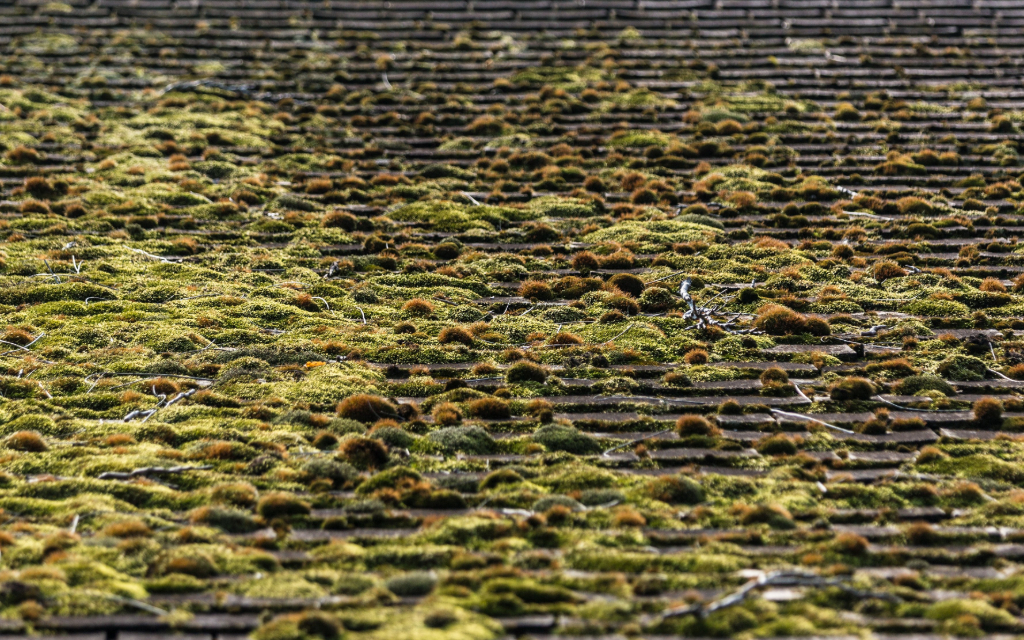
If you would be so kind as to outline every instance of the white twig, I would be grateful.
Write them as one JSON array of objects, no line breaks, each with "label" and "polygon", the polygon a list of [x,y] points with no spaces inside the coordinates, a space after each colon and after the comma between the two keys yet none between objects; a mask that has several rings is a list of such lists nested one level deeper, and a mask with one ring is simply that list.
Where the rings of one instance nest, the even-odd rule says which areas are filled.
[{"label": "white twig", "polygon": [[853,588],[836,578],[827,578],[807,572],[782,570],[764,574],[748,582],[731,594],[707,604],[696,603],[666,610],[657,617],[662,620],[668,618],[694,614],[703,619],[718,610],[737,605],[749,597],[752,592],[762,587],[777,586],[806,586],[822,588],[827,587],[836,587],[848,594],[860,599],[875,598],[895,602],[902,602],[901,598],[893,594],[882,592],[869,592]]},{"label": "white twig", "polygon": [[129,250],[140,254],[146,257],[151,259],[156,260],[163,262],[171,263],[180,262],[182,258],[170,257],[164,257],[155,255],[147,252],[143,250],[130,247],[125,247]]},{"label": "white twig", "polygon": [[956,413],[960,412],[959,410],[941,409],[924,409],[899,405],[881,398],[881,396],[875,395],[873,399],[886,405],[900,410],[916,412],[929,412],[927,413],[935,412]]},{"label": "white twig", "polygon": [[657,279],[646,282],[645,284],[651,284],[663,281],[685,273],[687,271],[679,271]]},{"label": "white twig", "polygon": [[312,297],[313,300],[318,300],[323,301],[329,312],[333,315],[334,315],[334,313],[329,304],[327,300],[321,297],[315,296]]},{"label": "white twig", "polygon": [[1002,379],[1006,380],[1010,380],[1012,381],[1013,379],[1008,377],[1001,373],[993,369],[987,367],[987,371],[997,376]]},{"label": "white twig", "polygon": [[892,221],[893,218],[882,216],[876,214],[864,212],[853,212],[844,210],[842,213],[852,216],[859,216],[885,221]]},{"label": "white twig", "polygon": [[142,476],[161,475],[171,475],[189,471],[209,470],[213,468],[210,464],[201,466],[188,466],[162,467],[148,467],[135,469],[129,472],[105,472],[100,474],[96,479],[103,480],[124,480]]},{"label": "white twig", "polygon": [[629,446],[633,444],[675,431],[674,428],[669,428],[658,432],[629,440],[622,444],[618,445],[603,452],[601,456],[607,456],[612,452]]},{"label": "white twig", "polygon": [[623,331],[616,335],[612,338],[596,346],[601,346],[606,345],[612,342],[623,335],[634,327],[636,323],[632,323],[623,330]]},{"label": "white twig", "polygon": [[782,416],[806,420],[812,422],[814,422],[835,430],[848,434],[854,434],[854,431],[842,428],[807,415],[784,411],[776,409],[770,409],[771,413]]}]

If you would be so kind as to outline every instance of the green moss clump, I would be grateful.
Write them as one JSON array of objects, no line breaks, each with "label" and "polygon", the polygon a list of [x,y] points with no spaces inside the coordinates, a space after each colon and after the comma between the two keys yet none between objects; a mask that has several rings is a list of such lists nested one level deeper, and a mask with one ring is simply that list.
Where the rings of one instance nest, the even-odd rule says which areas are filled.
[{"label": "green moss clump", "polygon": [[957,354],[949,357],[940,362],[937,368],[938,373],[945,378],[956,381],[971,381],[984,379],[987,372],[987,366],[983,361],[975,357]]},{"label": "green moss clump", "polygon": [[541,365],[531,362],[523,360],[512,365],[506,372],[506,381],[511,384],[526,382],[531,382],[544,383],[548,375],[547,370]]},{"label": "green moss clump", "polygon": [[596,439],[572,427],[551,424],[541,427],[532,435],[531,439],[540,444],[550,451],[562,451],[579,455],[583,455],[599,453],[602,448]]},{"label": "green moss clump", "polygon": [[672,504],[681,504],[692,505],[704,502],[706,495],[704,488],[694,479],[681,475],[658,478],[649,482],[645,488],[646,493],[653,499]]},{"label": "green moss clump", "polygon": [[907,395],[916,395],[925,391],[937,391],[947,396],[954,396],[956,392],[954,388],[950,384],[940,377],[931,375],[923,374],[925,375],[914,375],[908,376],[897,382],[894,387],[894,391],[900,394]]},{"label": "green moss clump", "polygon": [[945,623],[961,621],[966,617],[972,618],[978,622],[984,631],[993,632],[1003,630],[1017,629],[1019,624],[1016,618],[1006,610],[997,608],[982,600],[966,599],[946,599],[930,606],[925,612],[925,617]]},{"label": "green moss clump", "polygon": [[438,580],[436,575],[431,572],[414,572],[393,577],[385,581],[385,587],[390,591],[396,595],[405,597],[414,596],[424,596],[430,593],[435,587]]},{"label": "green moss clump", "polygon": [[494,453],[496,449],[496,443],[489,433],[479,426],[462,426],[460,427],[448,427],[431,432],[427,437],[429,441],[435,443],[446,453],[465,453],[473,455],[482,455]]}]

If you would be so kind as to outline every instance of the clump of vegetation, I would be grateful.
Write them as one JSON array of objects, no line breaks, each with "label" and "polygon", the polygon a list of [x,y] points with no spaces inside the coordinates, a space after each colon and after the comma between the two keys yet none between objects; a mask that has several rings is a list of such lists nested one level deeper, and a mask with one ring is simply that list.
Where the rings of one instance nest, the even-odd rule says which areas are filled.
[{"label": "clump of vegetation", "polygon": [[256,506],[256,512],[265,518],[276,518],[309,515],[311,508],[308,503],[289,493],[281,492],[272,492],[261,497]]},{"label": "clump of vegetation", "polygon": [[905,395],[916,395],[922,392],[931,391],[937,391],[947,396],[951,396],[955,395],[955,389],[947,382],[938,376],[926,375],[914,375],[908,376],[897,382],[894,388],[895,392]]},{"label": "clump of vegetation", "polygon": [[976,401],[973,406],[973,412],[975,420],[982,425],[991,426],[998,426],[1002,424],[1002,419],[1003,405],[998,399],[987,397]]},{"label": "clump of vegetation", "polygon": [[389,460],[388,447],[378,439],[355,436],[342,440],[338,448],[338,457],[358,469],[375,469],[383,467]]},{"label": "clump of vegetation", "polygon": [[779,434],[760,439],[754,446],[760,454],[775,456],[782,455],[795,455],[798,451],[798,447],[795,441],[791,438],[783,434]]},{"label": "clump of vegetation", "polygon": [[968,381],[981,380],[985,378],[987,371],[987,367],[985,363],[978,358],[971,356],[956,354],[943,360],[938,364],[937,371],[942,377],[956,381]]},{"label": "clump of vegetation", "polygon": [[421,298],[413,298],[408,301],[402,306],[402,310],[411,315],[420,317],[430,315],[434,310],[434,305],[427,301]]},{"label": "clump of vegetation", "polygon": [[405,597],[414,596],[424,596],[430,593],[435,587],[438,581],[437,576],[430,572],[413,572],[389,578],[385,583],[385,587],[390,591],[396,595]]},{"label": "clump of vegetation", "polygon": [[803,333],[807,326],[807,319],[802,315],[786,307],[775,304],[768,304],[759,309],[754,324],[756,328],[771,335],[787,335]]},{"label": "clump of vegetation", "polygon": [[496,452],[496,443],[492,436],[485,430],[478,426],[463,426],[461,427],[446,427],[428,434],[427,439],[435,443],[446,453],[464,453],[474,455],[484,455]]},{"label": "clump of vegetation", "polygon": [[344,399],[338,405],[336,411],[340,417],[367,423],[372,423],[385,418],[393,418],[398,416],[396,407],[382,397],[366,394],[356,394]]},{"label": "clump of vegetation", "polygon": [[695,505],[704,502],[706,497],[704,488],[695,480],[689,477],[681,475],[663,477],[652,480],[646,485],[645,490],[651,498],[671,504]]},{"label": "clump of vegetation", "polygon": [[715,436],[720,434],[720,430],[702,416],[694,414],[684,415],[677,419],[676,424],[676,430],[679,435],[683,437],[692,436]]},{"label": "clump of vegetation", "polygon": [[447,327],[442,329],[438,336],[438,342],[442,344],[458,343],[469,346],[473,345],[474,339],[472,332],[462,327]]},{"label": "clump of vegetation", "polygon": [[871,381],[865,378],[857,377],[848,377],[832,385],[830,389],[830,396],[832,400],[837,401],[862,400],[869,400],[875,395],[876,391],[874,386]]},{"label": "clump of vegetation", "polygon": [[492,397],[476,399],[469,403],[468,408],[468,413],[474,417],[484,419],[499,420],[511,418],[511,409],[509,403],[499,398]]},{"label": "clump of vegetation", "polygon": [[549,451],[563,451],[579,455],[599,453],[602,448],[596,439],[572,427],[551,424],[540,428],[532,435],[532,440],[542,445]]},{"label": "clump of vegetation", "polygon": [[511,365],[506,372],[506,381],[511,384],[526,382],[531,382],[544,383],[547,379],[548,374],[546,369],[541,365],[524,360]]},{"label": "clump of vegetation", "polygon": [[35,452],[43,452],[49,449],[45,441],[40,434],[34,431],[18,431],[6,438],[3,443],[6,448],[18,451]]}]

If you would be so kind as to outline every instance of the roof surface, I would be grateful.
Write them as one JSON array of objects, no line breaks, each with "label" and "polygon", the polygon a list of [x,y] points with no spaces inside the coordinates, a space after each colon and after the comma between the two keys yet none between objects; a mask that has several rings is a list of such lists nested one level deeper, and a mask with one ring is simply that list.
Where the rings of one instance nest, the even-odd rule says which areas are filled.
[{"label": "roof surface", "polygon": [[358,2],[108,0],[0,2],[0,520],[0,634],[138,640],[181,634],[198,640],[479,639],[506,637],[924,637],[1019,635],[1024,527],[1024,341],[1020,146],[1024,5],[1012,1],[654,0]]}]

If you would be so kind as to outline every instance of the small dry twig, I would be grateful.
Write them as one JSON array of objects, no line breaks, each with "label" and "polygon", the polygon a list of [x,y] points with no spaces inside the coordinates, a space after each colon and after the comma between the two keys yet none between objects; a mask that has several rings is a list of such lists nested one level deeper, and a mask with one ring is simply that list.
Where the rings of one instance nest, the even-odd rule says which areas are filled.
[{"label": "small dry twig", "polygon": [[125,480],[140,477],[171,475],[192,471],[209,470],[213,468],[211,464],[201,466],[186,466],[164,467],[147,467],[135,469],[130,472],[105,472],[100,474],[96,479],[103,480]]},{"label": "small dry twig", "polygon": [[798,571],[781,570],[767,573],[749,581],[733,593],[707,604],[697,603],[669,609],[657,616],[658,621],[669,618],[694,614],[703,619],[716,611],[737,605],[747,599],[756,590],[766,587],[788,587],[801,586],[821,588],[836,587],[847,594],[859,599],[875,598],[897,603],[903,600],[897,596],[886,592],[864,591],[850,586],[838,578],[826,578],[816,574]]}]

